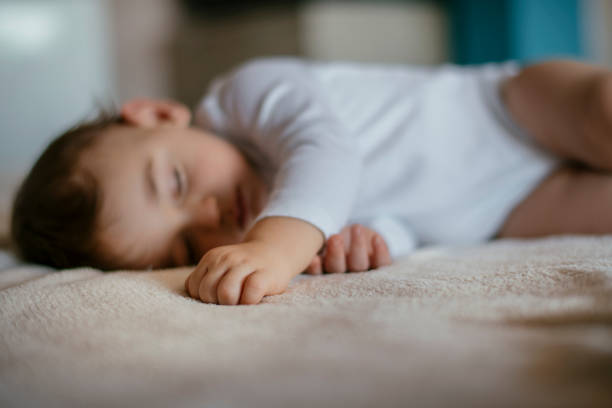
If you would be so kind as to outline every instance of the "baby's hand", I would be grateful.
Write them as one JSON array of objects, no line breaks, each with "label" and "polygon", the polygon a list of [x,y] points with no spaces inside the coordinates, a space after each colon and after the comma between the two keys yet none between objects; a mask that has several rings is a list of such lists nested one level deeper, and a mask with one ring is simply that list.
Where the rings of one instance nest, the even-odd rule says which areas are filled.
[{"label": "baby's hand", "polygon": [[288,267],[276,250],[266,243],[252,241],[233,245],[221,246],[210,250],[204,255],[195,269],[185,281],[185,288],[190,296],[208,303],[216,303],[224,305],[249,304],[258,304],[264,296],[282,293],[287,287],[292,276],[286,272]]},{"label": "baby's hand", "polygon": [[353,224],[342,229],[340,233],[330,236],[326,243],[323,255],[316,255],[305,272],[311,274],[320,274],[324,271],[328,273],[338,273],[364,271],[391,264],[391,257],[387,246],[383,238],[375,231],[359,224]]}]

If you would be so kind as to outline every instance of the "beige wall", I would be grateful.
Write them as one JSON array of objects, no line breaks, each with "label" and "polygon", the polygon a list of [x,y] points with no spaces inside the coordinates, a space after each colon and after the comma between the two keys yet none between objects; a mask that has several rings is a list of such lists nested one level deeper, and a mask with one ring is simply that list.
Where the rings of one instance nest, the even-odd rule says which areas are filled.
[{"label": "beige wall", "polygon": [[589,58],[599,63],[612,67],[612,1],[608,0],[582,0],[583,12],[583,21],[585,44],[586,50]]},{"label": "beige wall", "polygon": [[344,59],[362,61],[421,64],[435,64],[448,60],[446,16],[443,10],[436,5],[420,2],[370,2],[317,2],[305,4],[300,11],[300,36],[306,55],[313,58],[328,59]]},{"label": "beige wall", "polygon": [[186,15],[175,1],[159,0],[112,0],[114,26],[113,30],[117,59],[115,64],[118,81],[118,96],[120,101],[137,96],[155,96],[176,98],[192,106],[201,96],[210,80],[216,75],[250,58],[265,55],[300,55],[311,58],[422,64],[437,63],[448,59],[444,12],[434,5],[419,2],[367,4],[360,2],[312,2],[299,7],[294,6],[257,8],[230,18],[209,18]]},{"label": "beige wall", "polygon": [[255,10],[229,19],[208,19],[184,16],[175,33],[173,58],[175,94],[178,99],[192,106],[196,103],[203,94],[210,80],[217,75],[248,59],[264,55],[298,55],[303,53],[298,35],[299,31],[297,9],[290,7]]},{"label": "beige wall", "polygon": [[118,102],[138,96],[147,97],[165,97],[174,95],[174,84],[172,79],[173,65],[172,60],[175,34],[180,16],[177,2],[169,0],[109,0],[111,22],[109,35],[115,51],[113,62],[113,66],[116,76]]}]

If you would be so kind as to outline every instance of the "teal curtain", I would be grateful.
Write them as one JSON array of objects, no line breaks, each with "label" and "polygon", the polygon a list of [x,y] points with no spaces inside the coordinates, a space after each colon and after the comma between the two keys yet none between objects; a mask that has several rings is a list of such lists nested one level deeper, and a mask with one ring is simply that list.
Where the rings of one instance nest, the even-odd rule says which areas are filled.
[{"label": "teal curtain", "polygon": [[583,57],[581,29],[580,0],[449,0],[444,2],[448,9],[451,25],[450,30],[453,62],[464,64],[469,64],[508,60],[510,59],[525,62],[554,57]]}]

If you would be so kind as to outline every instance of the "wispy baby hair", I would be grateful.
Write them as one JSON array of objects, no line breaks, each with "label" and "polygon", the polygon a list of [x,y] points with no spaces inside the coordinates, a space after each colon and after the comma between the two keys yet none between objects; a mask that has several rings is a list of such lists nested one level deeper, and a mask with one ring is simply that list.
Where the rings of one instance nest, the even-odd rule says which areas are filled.
[{"label": "wispy baby hair", "polygon": [[17,252],[25,261],[43,264],[56,268],[67,268],[87,265],[104,269],[106,265],[102,255],[97,249],[94,229],[102,198],[98,183],[92,174],[79,165],[79,160],[84,151],[94,145],[108,127],[123,120],[114,108],[101,108],[98,115],[92,120],[83,121],[62,134],[50,143],[35,163],[18,190],[12,208],[11,231],[12,240]]}]

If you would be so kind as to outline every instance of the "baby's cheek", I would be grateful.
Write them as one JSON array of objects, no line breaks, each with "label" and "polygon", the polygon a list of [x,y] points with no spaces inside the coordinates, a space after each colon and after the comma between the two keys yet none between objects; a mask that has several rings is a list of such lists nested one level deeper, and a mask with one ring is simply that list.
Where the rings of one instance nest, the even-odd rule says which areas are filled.
[{"label": "baby's cheek", "polygon": [[196,260],[198,261],[210,250],[220,246],[237,244],[241,242],[243,237],[241,233],[237,232],[229,232],[221,230],[220,231],[200,230],[201,231],[194,230],[189,238],[191,243],[193,252]]}]

